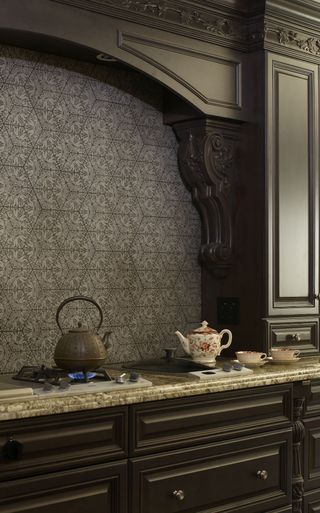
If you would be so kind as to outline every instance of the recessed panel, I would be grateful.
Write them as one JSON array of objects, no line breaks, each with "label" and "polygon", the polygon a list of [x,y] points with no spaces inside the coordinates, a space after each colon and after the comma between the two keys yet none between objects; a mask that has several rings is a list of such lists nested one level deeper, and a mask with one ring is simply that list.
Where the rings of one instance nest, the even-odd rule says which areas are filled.
[{"label": "recessed panel", "polygon": [[278,74],[279,102],[278,113],[279,119],[278,132],[279,136],[278,147],[278,170],[279,254],[279,297],[307,297],[309,290],[309,198],[309,136],[308,78],[294,76],[284,73]]}]

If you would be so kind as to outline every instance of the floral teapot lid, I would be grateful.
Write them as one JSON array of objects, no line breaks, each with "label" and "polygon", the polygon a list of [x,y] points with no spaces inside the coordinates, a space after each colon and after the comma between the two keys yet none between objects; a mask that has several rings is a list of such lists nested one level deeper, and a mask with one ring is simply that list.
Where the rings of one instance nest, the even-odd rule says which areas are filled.
[{"label": "floral teapot lid", "polygon": [[204,321],[201,323],[201,327],[195,329],[188,334],[202,334],[207,335],[205,334],[219,333],[214,329],[209,327],[207,321]]}]

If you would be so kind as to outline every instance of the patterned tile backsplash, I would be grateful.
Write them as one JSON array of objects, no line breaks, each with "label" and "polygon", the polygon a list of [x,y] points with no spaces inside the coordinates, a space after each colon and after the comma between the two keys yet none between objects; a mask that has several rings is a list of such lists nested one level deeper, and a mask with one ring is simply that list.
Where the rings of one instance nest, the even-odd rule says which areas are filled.
[{"label": "patterned tile backsplash", "polygon": [[[174,330],[185,331],[200,320],[200,269],[197,258],[200,241],[200,221],[189,194],[180,177],[177,161],[177,143],[172,129],[162,124],[162,88],[137,72],[74,61],[10,47],[0,46],[0,373],[11,372],[26,364],[53,363],[53,351],[59,337],[54,314],[64,298],[80,294],[96,298],[104,313],[103,329],[112,331],[109,362],[117,362],[160,355],[163,347],[177,345]],[[75,325],[80,318],[91,327],[98,321],[97,311],[87,303],[77,302],[66,306],[61,315],[64,329]]]}]

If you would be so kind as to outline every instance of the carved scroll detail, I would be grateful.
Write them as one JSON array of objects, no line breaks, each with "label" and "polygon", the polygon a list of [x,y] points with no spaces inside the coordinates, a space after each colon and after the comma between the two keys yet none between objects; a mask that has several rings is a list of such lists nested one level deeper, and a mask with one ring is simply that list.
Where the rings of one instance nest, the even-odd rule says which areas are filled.
[{"label": "carved scroll detail", "polygon": [[302,505],[304,490],[304,481],[302,473],[301,452],[301,444],[305,435],[305,428],[301,418],[305,399],[303,397],[294,399],[293,412],[293,466],[292,493],[292,513],[302,513]]},{"label": "carved scroll detail", "polygon": [[203,231],[203,242],[200,252],[201,262],[214,270],[216,275],[222,277],[226,275],[232,263],[233,251],[233,216],[234,190],[236,171],[237,152],[239,133],[239,126],[232,126],[212,120],[203,120],[189,123],[177,124],[174,128],[180,140],[179,155],[179,160],[181,172],[185,180],[192,191],[193,200],[200,212]]},{"label": "carved scroll detail", "polygon": [[312,55],[320,56],[320,39],[316,37],[299,34],[298,32],[281,27],[277,27],[267,26],[266,31],[266,39],[273,35],[277,42],[284,46],[297,49],[303,51]]}]

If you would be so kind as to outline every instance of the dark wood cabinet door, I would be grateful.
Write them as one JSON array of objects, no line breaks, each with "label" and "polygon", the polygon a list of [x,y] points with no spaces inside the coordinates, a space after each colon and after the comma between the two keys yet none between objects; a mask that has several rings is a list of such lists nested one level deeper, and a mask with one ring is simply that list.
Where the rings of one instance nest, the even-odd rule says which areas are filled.
[{"label": "dark wood cabinet door", "polygon": [[224,442],[177,451],[173,451],[156,456],[136,458],[131,461],[132,485],[132,495],[130,501],[133,513],[207,513],[211,512],[246,513],[269,513],[273,511],[287,511],[291,502],[291,430],[287,429],[268,434],[241,438],[236,441]]},{"label": "dark wood cabinet door", "polygon": [[318,273],[318,247],[319,243],[318,228],[318,176],[319,172],[318,131],[318,65],[272,54],[268,55],[267,135],[268,221],[268,315],[296,315],[317,314],[319,310],[319,300],[315,298],[319,294]]},{"label": "dark wood cabinet door", "polygon": [[93,466],[70,471],[55,473],[29,478],[0,483],[0,513],[126,513],[127,509],[127,461]]}]

